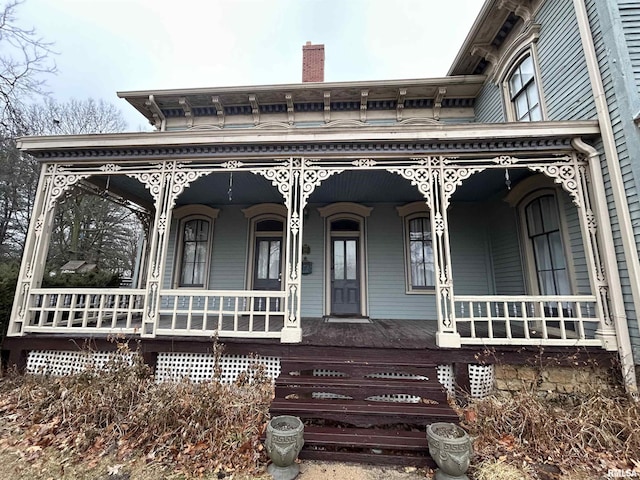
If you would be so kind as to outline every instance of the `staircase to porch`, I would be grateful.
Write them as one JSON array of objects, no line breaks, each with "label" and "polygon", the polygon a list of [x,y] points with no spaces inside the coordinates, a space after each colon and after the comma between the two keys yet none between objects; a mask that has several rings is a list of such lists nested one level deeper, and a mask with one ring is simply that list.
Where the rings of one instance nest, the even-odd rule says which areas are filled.
[{"label": "staircase to porch", "polygon": [[322,355],[289,356],[281,359],[281,373],[276,380],[275,397],[270,410],[271,416],[292,415],[300,417],[305,424],[305,444],[299,458],[383,464],[435,466],[429,455],[426,434],[426,425],[437,421],[458,422],[458,417],[447,401],[447,393],[437,379],[437,364],[410,357],[399,358],[399,350],[394,356],[375,354],[381,350],[373,350],[367,354],[357,348],[358,357],[354,359],[354,349],[341,348]]}]

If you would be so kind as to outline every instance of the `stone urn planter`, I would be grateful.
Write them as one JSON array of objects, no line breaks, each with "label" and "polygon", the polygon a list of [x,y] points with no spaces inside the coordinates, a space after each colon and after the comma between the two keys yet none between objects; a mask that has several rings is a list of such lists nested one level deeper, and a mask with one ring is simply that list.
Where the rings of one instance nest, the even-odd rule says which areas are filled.
[{"label": "stone urn planter", "polygon": [[452,423],[432,423],[427,428],[427,436],[429,451],[431,456],[439,468],[436,472],[435,480],[469,480],[465,474],[470,464],[470,459],[472,450],[471,439],[465,430],[458,426]]},{"label": "stone urn planter", "polygon": [[304,426],[301,420],[297,417],[284,415],[275,417],[267,424],[265,447],[268,455],[272,461],[267,470],[275,480],[292,480],[299,474],[299,466],[295,461],[304,443],[303,432],[304,434]]}]

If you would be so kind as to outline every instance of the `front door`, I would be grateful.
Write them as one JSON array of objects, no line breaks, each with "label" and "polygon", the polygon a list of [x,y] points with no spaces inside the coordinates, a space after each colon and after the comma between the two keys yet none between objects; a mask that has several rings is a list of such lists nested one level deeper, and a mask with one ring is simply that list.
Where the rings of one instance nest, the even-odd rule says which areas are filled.
[{"label": "front door", "polygon": [[359,265],[358,259],[359,255],[358,248],[359,242],[359,238],[342,237],[332,237],[331,242],[332,247],[331,276],[331,311],[333,315],[341,316],[356,315],[361,315],[360,298],[361,300]]},{"label": "front door", "polygon": [[[255,245],[255,254],[254,277],[253,286],[254,290],[265,290],[274,291],[281,290],[281,271],[282,263],[281,259],[282,245],[282,237],[257,237]],[[256,298],[254,308],[261,311],[266,310],[266,298]],[[269,311],[279,310],[278,299],[271,299]]]}]

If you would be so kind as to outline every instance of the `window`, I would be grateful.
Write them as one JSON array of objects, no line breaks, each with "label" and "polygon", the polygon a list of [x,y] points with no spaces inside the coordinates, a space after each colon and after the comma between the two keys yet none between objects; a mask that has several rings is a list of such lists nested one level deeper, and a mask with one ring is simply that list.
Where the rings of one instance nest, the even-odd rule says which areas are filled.
[{"label": "window", "polygon": [[409,257],[410,285],[411,289],[420,289],[433,288],[435,284],[435,273],[430,224],[429,218],[425,216],[421,216],[412,218],[407,221],[408,246]]},{"label": "window", "polygon": [[205,280],[208,261],[208,253],[210,222],[202,219],[192,219],[184,222],[182,232],[182,252],[180,282],[180,286],[201,287],[205,286]]},{"label": "window", "polygon": [[403,219],[406,283],[407,293],[429,293],[434,291],[436,279],[430,216],[425,202],[419,201],[397,207],[397,211]]},{"label": "window", "polygon": [[176,248],[175,253],[176,263],[173,278],[173,288],[179,287],[196,288],[208,288],[211,253],[212,247],[214,222],[218,215],[219,210],[203,205],[192,204],[178,207],[174,209],[173,214],[177,221],[176,236]]},{"label": "window", "polygon": [[535,69],[532,55],[528,54],[514,69],[508,79],[508,89],[514,120],[519,121],[539,121],[543,120],[541,103],[535,76]]},{"label": "window", "polygon": [[571,293],[568,270],[564,250],[556,199],[554,195],[547,194],[538,197],[527,204],[524,210],[528,240],[533,254],[538,290],[541,295],[567,295]]}]

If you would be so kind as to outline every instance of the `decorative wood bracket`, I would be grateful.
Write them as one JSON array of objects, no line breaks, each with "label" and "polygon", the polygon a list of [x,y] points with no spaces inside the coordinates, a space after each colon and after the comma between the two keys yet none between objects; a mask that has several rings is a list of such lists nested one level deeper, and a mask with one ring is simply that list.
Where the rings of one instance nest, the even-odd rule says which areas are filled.
[{"label": "decorative wood bracket", "polygon": [[366,122],[367,105],[367,101],[369,92],[368,90],[362,90],[361,93],[360,115],[360,119],[362,122]]},{"label": "decorative wood bracket", "polygon": [[402,119],[404,107],[405,99],[407,93],[407,89],[403,88],[402,88],[398,91],[396,111],[397,120],[399,123]]},{"label": "decorative wood bracket", "polygon": [[288,121],[289,125],[293,125],[295,122],[295,112],[294,108],[293,97],[291,93],[285,93],[285,98],[287,105]]},{"label": "decorative wood bracket", "polygon": [[499,57],[496,48],[490,45],[486,44],[476,44],[472,46],[471,55],[477,55],[482,57],[486,60],[494,65],[498,62]]},{"label": "decorative wood bracket", "polygon": [[433,116],[435,120],[439,120],[440,118],[440,111],[442,106],[442,102],[446,94],[447,90],[445,87],[440,87],[436,96],[434,100]]},{"label": "decorative wood bracket", "polygon": [[500,0],[498,8],[507,10],[512,12],[516,15],[520,17],[525,23],[530,23],[533,19],[533,13],[528,0]]},{"label": "decorative wood bracket", "polygon": [[331,119],[331,106],[330,99],[331,95],[330,91],[325,91],[323,95],[324,99],[324,121],[325,123],[329,123]]},{"label": "decorative wood bracket", "polygon": [[155,100],[154,95],[151,94],[145,102],[145,104],[150,111],[152,115],[154,120],[153,125],[159,130],[163,130],[165,122],[165,117],[163,113],[158,105]]},{"label": "decorative wood bracket", "polygon": [[224,109],[222,105],[218,96],[213,96],[211,99],[214,106],[215,107],[218,118],[218,122],[220,127],[224,127],[225,121],[225,116]]},{"label": "decorative wood bracket", "polygon": [[187,97],[180,97],[178,103],[182,106],[185,116],[187,120],[187,126],[189,127],[193,127],[194,120],[192,112],[192,108],[189,102],[186,98]]},{"label": "decorative wood bracket", "polygon": [[249,100],[252,110],[253,119],[254,125],[258,125],[260,122],[260,114],[259,105],[257,100],[257,96],[254,94],[250,95],[249,96]]}]

